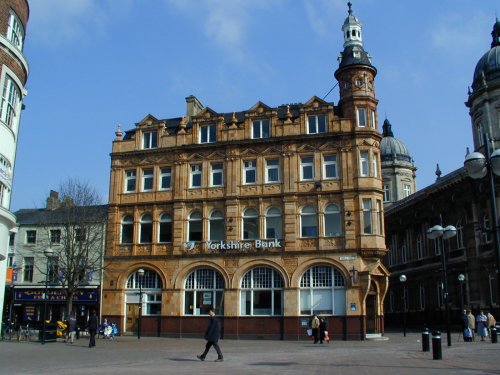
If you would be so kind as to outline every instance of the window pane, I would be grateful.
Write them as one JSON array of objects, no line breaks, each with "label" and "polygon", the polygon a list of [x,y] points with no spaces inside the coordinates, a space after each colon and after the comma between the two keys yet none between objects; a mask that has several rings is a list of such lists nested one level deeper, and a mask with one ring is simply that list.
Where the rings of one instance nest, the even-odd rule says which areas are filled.
[{"label": "window pane", "polygon": [[263,290],[261,291],[253,291],[253,315],[272,315],[272,290]]},{"label": "window pane", "polygon": [[160,188],[163,189],[170,189],[171,187],[171,168],[169,167],[165,168],[161,168],[161,184]]},{"label": "window pane", "polygon": [[322,115],[318,115],[320,116],[317,116],[318,122],[318,132],[321,133],[325,133],[326,131],[326,116]]},{"label": "window pane", "polygon": [[311,301],[310,303],[311,297],[311,291],[309,290],[301,290],[300,293],[300,313],[303,315],[310,315],[311,313]]},{"label": "window pane", "polygon": [[283,238],[282,233],[282,220],[281,216],[277,216],[279,217],[267,217],[266,220],[266,238],[271,239],[275,238],[279,239]]},{"label": "window pane", "polygon": [[332,297],[332,293],[331,289],[326,290],[316,289],[313,292],[313,304],[312,309],[313,307],[314,314],[332,314],[332,308],[333,304]]},{"label": "window pane", "polygon": [[210,220],[210,229],[209,240],[214,241],[220,241],[224,239],[224,221],[219,219],[215,219],[217,220]]},{"label": "window pane", "polygon": [[171,242],[172,240],[172,223],[170,222],[160,222],[159,225],[159,242],[165,243],[166,242]]},{"label": "window pane", "polygon": [[258,218],[244,218],[243,237],[243,239],[259,239],[258,220]]},{"label": "window pane", "polygon": [[189,224],[189,241],[202,241],[202,221],[200,220],[198,221],[190,221]]}]

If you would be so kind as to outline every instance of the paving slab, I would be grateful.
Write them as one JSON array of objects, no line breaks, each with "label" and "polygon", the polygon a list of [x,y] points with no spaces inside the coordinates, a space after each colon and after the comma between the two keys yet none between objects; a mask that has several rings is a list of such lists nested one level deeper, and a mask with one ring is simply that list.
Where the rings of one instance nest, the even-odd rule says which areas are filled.
[{"label": "paving slab", "polygon": [[328,344],[314,344],[308,341],[234,340],[221,340],[220,345],[225,357],[222,363],[213,362],[217,357],[213,348],[203,363],[195,357],[204,350],[205,341],[200,339],[182,339],[147,337],[138,338],[130,336],[119,337],[114,341],[98,338],[96,347],[88,349],[88,339],[83,338],[70,344],[60,341],[43,345],[37,342],[0,341],[0,374],[108,374],[113,375],[146,374],[241,374],[332,374],[361,375],[365,374],[386,375],[423,374],[427,375],[468,374],[500,374],[500,344],[479,341],[468,343],[458,340],[458,333],[453,334],[452,346],[447,348],[445,334],[442,343],[442,360],[433,360],[432,352],[422,352],[420,333],[408,333],[405,338],[402,333],[389,333],[384,336],[387,340],[345,341],[333,341]]}]

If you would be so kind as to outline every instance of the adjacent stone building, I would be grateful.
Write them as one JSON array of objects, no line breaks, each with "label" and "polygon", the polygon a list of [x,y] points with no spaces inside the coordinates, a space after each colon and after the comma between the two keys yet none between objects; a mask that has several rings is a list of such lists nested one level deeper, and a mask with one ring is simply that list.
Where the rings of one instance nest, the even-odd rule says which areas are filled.
[{"label": "adjacent stone building", "polygon": [[[458,324],[457,317],[463,307],[471,308],[475,314],[480,309],[491,310],[498,318],[500,302],[498,283],[499,271],[498,252],[495,243],[494,215],[498,216],[498,212],[492,214],[489,182],[487,178],[474,180],[467,175],[466,169],[462,167],[443,177],[439,173],[435,183],[389,206],[386,210],[386,235],[389,252],[385,261],[391,272],[391,286],[386,303],[386,324],[395,324],[401,321],[406,305],[409,324],[420,327],[424,324],[442,326],[445,321],[445,285],[447,285],[452,324]],[[497,19],[493,27],[491,47],[479,60],[474,71],[472,83],[466,104],[469,110],[475,152],[486,153],[485,138],[489,143],[490,151],[500,148],[500,23]],[[448,240],[428,239],[427,230],[437,224],[445,227],[452,224],[456,229],[456,235]],[[446,280],[443,270],[443,253],[446,258]],[[407,280],[402,284],[398,278],[404,274]],[[497,196],[499,191],[498,181],[495,180]],[[496,195],[497,207],[499,203]]]},{"label": "adjacent stone building", "polygon": [[102,308],[102,316],[118,323],[124,333],[137,332],[139,320],[143,335],[200,336],[204,332],[208,308],[214,308],[222,320],[224,337],[238,338],[255,337],[290,339],[304,338],[309,317],[314,314],[324,315],[330,320],[330,335],[337,339],[364,339],[367,333],[383,333],[383,301],[388,289],[388,273],[379,259],[386,254],[383,217],[383,194],[380,161],[380,142],[374,81],[377,71],[363,45],[361,22],[353,15],[349,3],[349,14],[342,27],[344,46],[335,75],[340,87],[340,100],[336,105],[313,96],[305,103],[286,104],[274,107],[258,102],[247,110],[221,113],[205,106],[194,96],[186,97],[187,112],[177,118],[159,119],[149,114],[128,131],[118,130],[112,146],[109,213]]}]

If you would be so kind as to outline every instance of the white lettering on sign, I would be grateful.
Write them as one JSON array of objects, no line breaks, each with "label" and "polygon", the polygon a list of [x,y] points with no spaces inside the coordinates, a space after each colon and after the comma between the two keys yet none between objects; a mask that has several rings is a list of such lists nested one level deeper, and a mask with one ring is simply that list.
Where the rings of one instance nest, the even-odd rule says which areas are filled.
[{"label": "white lettering on sign", "polygon": [[[232,250],[247,250],[252,248],[252,242],[231,241],[225,242],[227,241],[218,241],[216,242],[207,242],[208,248],[211,250],[217,250],[221,251]],[[281,241],[282,240],[275,239],[271,240],[254,240],[253,247],[258,248],[282,248]]]}]

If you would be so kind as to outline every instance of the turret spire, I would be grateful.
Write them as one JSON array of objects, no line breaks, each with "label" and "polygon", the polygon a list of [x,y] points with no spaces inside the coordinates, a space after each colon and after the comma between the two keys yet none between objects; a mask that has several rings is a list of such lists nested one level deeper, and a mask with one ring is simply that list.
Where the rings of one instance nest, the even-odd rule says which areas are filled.
[{"label": "turret spire", "polygon": [[348,16],[345,20],[342,29],[344,36],[344,47],[356,45],[361,46],[363,45],[362,40],[361,32],[362,30],[362,26],[357,17],[353,15],[352,4],[351,2],[348,2]]}]

